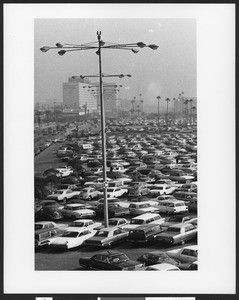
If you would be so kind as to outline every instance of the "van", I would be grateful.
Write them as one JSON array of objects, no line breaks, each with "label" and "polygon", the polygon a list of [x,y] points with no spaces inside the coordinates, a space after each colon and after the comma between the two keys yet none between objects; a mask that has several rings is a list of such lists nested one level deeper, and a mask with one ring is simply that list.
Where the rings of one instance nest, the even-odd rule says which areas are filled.
[{"label": "van", "polygon": [[64,231],[58,228],[48,228],[46,229],[38,230],[35,234],[35,248],[43,246],[46,246],[50,244],[51,240],[53,240],[53,238],[60,236],[63,232]]},{"label": "van", "polygon": [[165,218],[163,218],[159,215],[161,214],[153,213],[146,213],[141,215],[140,215],[131,219],[130,222],[130,224],[126,225],[124,229],[126,229],[128,230],[136,228],[143,225],[152,224],[161,224],[165,222]]},{"label": "van", "polygon": [[135,243],[149,243],[154,241],[156,235],[163,231],[160,226],[159,224],[149,224],[147,225],[143,225],[136,228],[131,229],[129,232],[128,238],[126,239],[130,242]]},{"label": "van", "polygon": [[181,213],[188,212],[188,207],[186,206],[184,201],[174,199],[168,200],[163,200],[158,203],[157,207],[160,213],[162,212],[163,213],[170,214]]}]

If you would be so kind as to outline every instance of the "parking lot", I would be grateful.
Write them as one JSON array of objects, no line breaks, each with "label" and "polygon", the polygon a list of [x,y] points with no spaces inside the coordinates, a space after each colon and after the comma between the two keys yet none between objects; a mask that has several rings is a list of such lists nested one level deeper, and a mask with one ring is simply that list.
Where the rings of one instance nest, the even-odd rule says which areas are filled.
[{"label": "parking lot", "polygon": [[[140,256],[148,252],[160,251],[172,256],[170,251],[197,245],[197,139],[196,126],[191,122],[185,126],[184,120],[175,120],[167,127],[158,125],[156,120],[139,118],[135,120],[122,119],[114,121],[107,121],[107,169],[109,218],[118,217],[128,223],[120,229],[125,236],[118,241],[95,246],[93,242],[88,244],[86,240],[96,240],[97,232],[104,229],[104,217],[100,212],[100,208],[103,204],[103,193],[102,172],[101,139],[99,131],[93,130],[86,136],[80,136],[74,126],[59,134],[58,138],[53,141],[35,156],[35,222],[41,224],[52,222],[56,227],[62,229],[58,237],[51,237],[47,245],[35,247],[35,270],[84,270],[88,269],[79,264],[79,258],[89,257],[107,251],[116,251],[126,254],[129,259],[136,262]],[[65,232],[69,232],[73,222],[84,219],[91,219],[95,223],[101,223],[101,228],[88,227],[93,236],[86,239],[81,245],[67,248],[54,241],[64,238]],[[145,214],[160,215],[160,223],[154,222],[153,230],[157,230],[152,239],[142,242],[129,240],[131,236],[141,228],[145,230],[151,226],[147,224],[131,229],[127,228],[137,216],[144,216]],[[94,214],[89,218],[74,214],[67,214],[67,210],[75,205],[83,205],[82,210],[87,209]],[[180,228],[180,241],[170,237],[170,243],[167,242],[168,237],[161,240],[160,236],[164,236],[168,229],[175,226]],[[188,258],[184,261],[177,261],[178,270],[191,269],[191,263],[196,262],[197,258],[192,259]],[[171,219],[174,215],[182,219],[186,217],[188,221],[183,224],[179,224]],[[52,201],[47,209],[57,212],[57,218],[44,207],[44,202]],[[174,210],[163,206],[168,200],[174,206]],[[189,237],[183,238],[190,229],[194,233]],[[145,270],[145,266],[140,266],[138,270]],[[40,232],[49,232],[42,228]],[[115,230],[112,225],[110,230]]]}]

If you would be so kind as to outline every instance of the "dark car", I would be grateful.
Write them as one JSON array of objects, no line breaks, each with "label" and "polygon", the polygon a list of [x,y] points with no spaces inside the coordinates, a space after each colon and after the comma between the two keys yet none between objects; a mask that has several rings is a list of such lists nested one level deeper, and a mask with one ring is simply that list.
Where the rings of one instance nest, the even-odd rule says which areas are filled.
[{"label": "dark car", "polygon": [[116,251],[106,251],[94,255],[91,257],[80,258],[79,261],[80,266],[81,266],[87,269],[100,270],[136,270],[144,266],[144,264],[134,261],[130,260],[124,253]]},{"label": "dark car", "polygon": [[162,232],[161,226],[158,224],[149,224],[145,225],[142,225],[132,229],[129,231],[129,235],[127,239],[129,241],[133,243],[146,243],[153,242],[155,238],[155,236],[161,232]]},{"label": "dark car", "polygon": [[44,206],[46,207],[42,207],[35,215],[35,219],[38,220],[53,220],[51,221],[59,220],[63,218],[63,216],[58,208],[54,206]]},{"label": "dark car", "polygon": [[[115,204],[108,204],[108,211],[109,217],[116,217],[123,216],[129,214],[129,209],[127,208],[122,207],[118,204],[114,203]],[[96,215],[101,216],[105,215],[104,214],[104,204],[100,204],[97,206],[98,207],[94,209],[96,213]]]},{"label": "dark car", "polygon": [[180,261],[175,260],[170,257],[167,253],[159,250],[155,250],[155,251],[148,252],[140,256],[137,260],[138,261],[145,263],[145,266],[148,266],[161,263],[167,263],[178,266],[180,263]]},{"label": "dark car", "polygon": [[109,247],[115,244],[125,241],[127,237],[129,234],[129,232],[120,228],[115,227],[112,227],[108,228],[103,228],[97,231],[95,235],[85,241],[85,245],[89,246],[98,247]]}]

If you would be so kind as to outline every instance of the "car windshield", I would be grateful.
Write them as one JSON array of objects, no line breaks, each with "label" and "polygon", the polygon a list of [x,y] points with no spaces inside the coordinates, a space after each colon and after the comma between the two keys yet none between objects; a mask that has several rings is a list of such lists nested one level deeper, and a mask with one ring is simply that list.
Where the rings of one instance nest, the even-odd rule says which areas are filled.
[{"label": "car windshield", "polygon": [[106,231],[98,231],[95,236],[99,236],[106,237],[108,236],[108,232]]},{"label": "car windshield", "polygon": [[114,189],[113,188],[109,188],[108,190],[107,188],[107,192],[111,192],[109,193],[114,192]]},{"label": "car windshield", "polygon": [[179,216],[180,217],[173,217],[169,218],[168,222],[181,222],[182,220],[183,219]]},{"label": "car windshield", "polygon": [[63,233],[62,237],[72,237],[73,238],[78,237],[79,233],[77,232],[69,231],[71,232],[67,232]]},{"label": "car windshield", "polygon": [[139,208],[145,208],[150,207],[150,204],[143,204],[139,205]]},{"label": "car windshield", "polygon": [[109,225],[117,226],[118,225],[118,221],[116,220],[109,220]]},{"label": "car windshield", "polygon": [[76,206],[71,208],[73,211],[82,209],[86,208],[83,206]]},{"label": "car windshield", "polygon": [[58,189],[55,193],[54,191],[54,194],[63,194],[63,191],[59,190]]},{"label": "car windshield", "polygon": [[43,224],[35,224],[35,230],[38,230],[43,228]]},{"label": "car windshield", "polygon": [[130,224],[139,224],[139,225],[144,223],[144,220],[140,219],[131,219]]}]

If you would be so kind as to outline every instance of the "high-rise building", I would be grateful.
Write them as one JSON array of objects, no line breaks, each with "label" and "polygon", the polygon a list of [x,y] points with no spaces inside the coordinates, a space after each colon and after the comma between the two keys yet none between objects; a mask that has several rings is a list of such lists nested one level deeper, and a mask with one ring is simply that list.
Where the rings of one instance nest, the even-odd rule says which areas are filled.
[{"label": "high-rise building", "polygon": [[67,110],[71,110],[75,111],[80,110],[84,110],[87,114],[87,112],[91,113],[97,111],[97,96],[93,94],[90,88],[92,85],[89,80],[81,79],[76,78],[78,79],[69,78],[67,82],[63,83],[63,108]]}]

